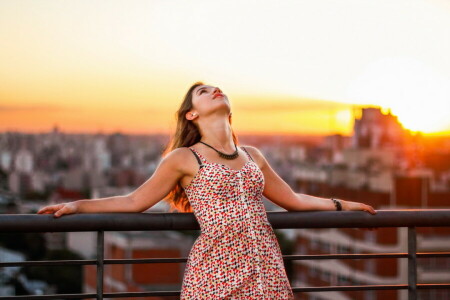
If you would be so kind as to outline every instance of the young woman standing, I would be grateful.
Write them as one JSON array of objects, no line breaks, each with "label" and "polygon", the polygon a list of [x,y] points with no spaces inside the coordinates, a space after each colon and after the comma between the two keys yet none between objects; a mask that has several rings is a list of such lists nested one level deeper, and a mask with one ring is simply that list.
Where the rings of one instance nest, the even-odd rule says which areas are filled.
[{"label": "young woman standing", "polygon": [[287,278],[279,245],[274,232],[268,220],[262,199],[263,195],[272,202],[289,211],[312,210],[362,210],[372,214],[377,213],[371,206],[361,203],[295,193],[271,167],[261,152],[254,146],[238,146],[238,140],[231,127],[231,106],[228,98],[219,88],[198,82],[189,88],[177,113],[177,126],[175,135],[163,154],[163,158],[152,176],[137,189],[128,195],[96,199],[86,199],[44,207],[38,213],[43,214],[54,213],[54,217],[74,213],[119,212],[143,212],[163,199],[169,202],[172,208],[182,212],[193,212],[200,225],[201,233],[195,242],[189,254],[181,290],[181,300],[218,299],[294,299],[291,287]]}]

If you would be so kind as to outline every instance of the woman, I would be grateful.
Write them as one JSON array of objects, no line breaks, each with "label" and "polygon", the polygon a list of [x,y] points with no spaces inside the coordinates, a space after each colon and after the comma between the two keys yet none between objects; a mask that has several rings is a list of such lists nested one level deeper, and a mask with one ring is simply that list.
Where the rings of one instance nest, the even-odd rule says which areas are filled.
[{"label": "woman", "polygon": [[163,199],[171,203],[171,210],[194,213],[199,223],[201,231],[189,254],[181,291],[181,299],[293,299],[292,291],[285,271],[281,252],[274,232],[268,221],[262,200],[262,195],[288,211],[309,210],[363,210],[375,215],[375,210],[369,205],[349,201],[328,199],[296,193],[278,176],[258,149],[251,146],[237,147],[238,141],[231,127],[230,103],[226,95],[218,88],[198,82],[190,87],[177,113],[177,126],[175,135],[153,175],[135,191],[127,195],[97,199],[87,199],[44,207],[37,213],[42,214],[54,213],[54,217],[74,213],[120,212],[143,212]]}]

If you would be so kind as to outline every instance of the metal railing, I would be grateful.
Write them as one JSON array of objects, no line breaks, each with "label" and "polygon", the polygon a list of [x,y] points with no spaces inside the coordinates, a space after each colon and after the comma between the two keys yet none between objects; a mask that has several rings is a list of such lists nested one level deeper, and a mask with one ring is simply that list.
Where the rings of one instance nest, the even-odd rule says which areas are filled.
[{"label": "metal railing", "polygon": [[[97,258],[90,260],[60,260],[42,261],[4,262],[0,263],[0,267],[27,266],[86,265],[97,265],[96,293],[37,295],[0,297],[0,299],[65,299],[145,297],[154,296],[180,296],[180,291],[119,292],[107,293],[103,291],[103,274],[104,266],[110,264],[174,263],[186,262],[187,258],[112,259],[104,259],[104,231],[149,231],[172,230],[200,230],[199,225],[192,213],[102,213],[98,214],[85,214],[65,215],[59,218],[55,218],[51,215],[24,214],[10,215],[0,215],[0,232],[16,233],[35,232],[97,232]],[[350,259],[397,258],[408,258],[408,284],[382,285],[324,286],[320,287],[293,287],[293,292],[344,291],[389,290],[408,290],[409,300],[417,300],[417,289],[450,289],[450,283],[422,284],[417,284],[417,259],[427,257],[450,257],[450,252],[417,253],[416,236],[416,227],[450,227],[450,209],[409,209],[404,210],[378,210],[376,215],[370,215],[365,212],[342,211],[278,212],[267,212],[268,218],[274,229],[317,228],[355,228],[408,227],[408,253],[342,254],[300,255],[283,255],[284,260]]]}]

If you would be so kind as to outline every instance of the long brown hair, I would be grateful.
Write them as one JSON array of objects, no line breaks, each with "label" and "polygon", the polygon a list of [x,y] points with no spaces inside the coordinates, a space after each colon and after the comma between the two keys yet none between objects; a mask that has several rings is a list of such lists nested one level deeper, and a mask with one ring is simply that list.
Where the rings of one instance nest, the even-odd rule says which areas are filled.
[{"label": "long brown hair", "polygon": [[[192,85],[187,92],[178,110],[175,115],[176,123],[176,130],[174,134],[162,154],[163,158],[174,149],[182,147],[189,147],[197,143],[201,140],[201,136],[200,131],[196,124],[192,121],[185,118],[186,113],[193,108],[192,99],[192,93],[195,88],[205,83],[199,81]],[[192,212],[192,208],[183,189],[179,181],[176,186],[171,190],[164,200],[170,204],[170,211],[176,210],[180,212]],[[232,137],[235,144],[238,145],[238,140],[233,130],[231,128]],[[230,126],[231,124],[231,114],[229,118]]]}]

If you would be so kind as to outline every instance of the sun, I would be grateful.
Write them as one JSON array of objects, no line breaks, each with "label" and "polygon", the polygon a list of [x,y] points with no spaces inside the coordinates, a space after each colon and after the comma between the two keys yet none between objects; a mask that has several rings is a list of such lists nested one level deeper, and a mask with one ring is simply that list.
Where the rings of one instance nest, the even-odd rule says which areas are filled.
[{"label": "sun", "polygon": [[398,116],[398,118],[403,127],[412,131],[419,132],[426,134],[436,134],[445,132],[449,132],[448,125],[449,116],[448,115],[449,111],[444,109],[445,105],[441,104],[434,107],[428,107],[421,110],[417,108],[409,108],[404,106],[395,108],[391,108],[392,113]]},{"label": "sun", "polygon": [[389,57],[375,61],[367,66],[363,72],[350,84],[346,93],[353,103],[373,105],[378,105],[386,109],[391,109],[392,114],[396,115],[403,127],[412,131],[419,131],[425,134],[436,134],[450,132],[450,79],[439,73],[429,66],[416,59],[408,57]]}]

